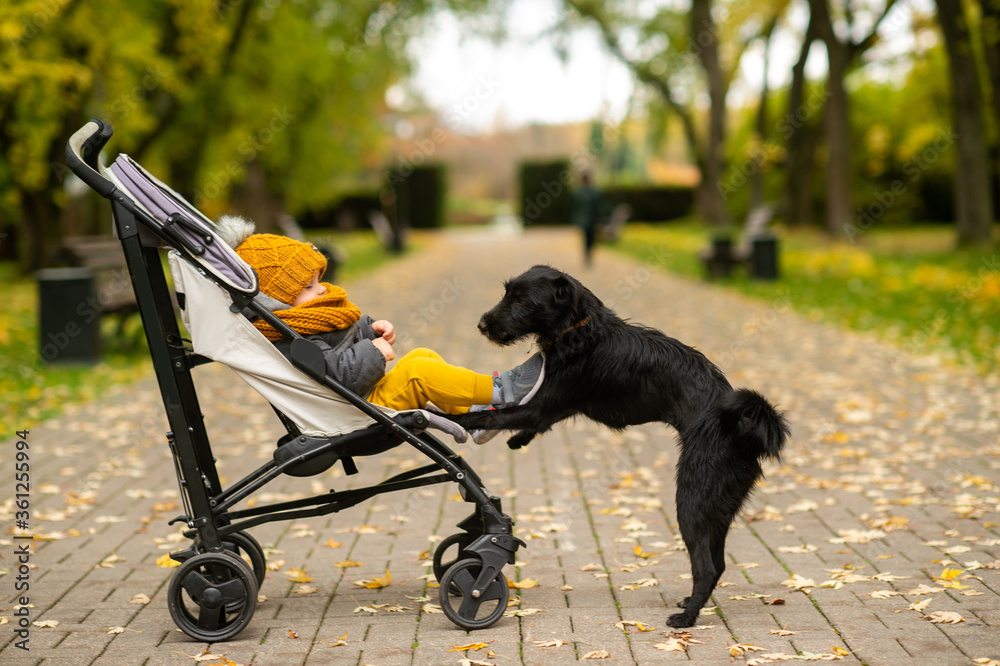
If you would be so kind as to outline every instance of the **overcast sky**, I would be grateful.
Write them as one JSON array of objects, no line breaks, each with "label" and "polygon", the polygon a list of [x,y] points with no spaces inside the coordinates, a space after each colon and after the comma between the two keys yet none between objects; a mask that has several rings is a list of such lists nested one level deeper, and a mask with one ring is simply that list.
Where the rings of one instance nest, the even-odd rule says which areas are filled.
[{"label": "overcast sky", "polygon": [[553,38],[539,36],[556,21],[560,2],[548,0],[515,0],[508,10],[509,39],[497,46],[486,39],[465,34],[459,22],[449,14],[439,14],[422,37],[413,44],[412,51],[417,66],[412,83],[430,105],[461,121],[461,129],[468,132],[489,130],[498,119],[508,126],[530,123],[560,123],[592,119],[607,111],[618,119],[624,115],[634,84],[627,69],[608,55],[594,29],[577,32],[570,41],[570,59],[564,64],[556,57]]},{"label": "overcast sky", "polygon": [[[439,13],[411,48],[416,68],[411,84],[431,106],[442,112],[452,127],[471,133],[531,123],[563,123],[608,117],[619,120],[625,115],[635,82],[628,70],[610,55],[595,29],[589,26],[574,33],[568,41],[569,60],[564,64],[556,55],[553,38],[542,34],[557,21],[563,4],[558,0],[513,0],[506,16],[510,39],[499,45],[469,34],[451,14]],[[797,58],[801,31],[809,15],[804,2],[798,2],[789,13],[786,22],[790,28],[775,35],[768,81],[775,87],[787,84],[791,66]],[[899,55],[911,48],[908,17],[914,6],[929,10],[930,0],[903,0],[883,22],[881,55]],[[741,62],[741,78],[732,86],[729,102],[737,104],[754,100],[763,78],[762,48],[752,48]],[[806,71],[813,78],[825,74],[825,50],[815,44]]]}]

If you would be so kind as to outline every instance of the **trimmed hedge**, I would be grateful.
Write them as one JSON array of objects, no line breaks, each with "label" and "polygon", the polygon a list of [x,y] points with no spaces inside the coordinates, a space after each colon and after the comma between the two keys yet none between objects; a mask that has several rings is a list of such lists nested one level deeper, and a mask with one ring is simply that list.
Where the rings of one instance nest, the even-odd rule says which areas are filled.
[{"label": "trimmed hedge", "polygon": [[571,223],[572,194],[570,185],[572,176],[569,163],[566,159],[544,162],[528,162],[520,164],[519,173],[519,212],[526,224],[567,224]]},{"label": "trimmed hedge", "polygon": [[406,167],[393,173],[389,180],[389,184],[395,194],[395,217],[405,217],[408,228],[425,229],[440,228],[444,219],[446,180],[446,171],[444,165],[424,165],[417,167]]},{"label": "trimmed hedge", "polygon": [[631,208],[630,220],[652,222],[673,220],[687,216],[694,210],[694,188],[677,186],[636,186],[634,187],[605,187],[601,191],[609,208],[619,204],[628,204]]}]

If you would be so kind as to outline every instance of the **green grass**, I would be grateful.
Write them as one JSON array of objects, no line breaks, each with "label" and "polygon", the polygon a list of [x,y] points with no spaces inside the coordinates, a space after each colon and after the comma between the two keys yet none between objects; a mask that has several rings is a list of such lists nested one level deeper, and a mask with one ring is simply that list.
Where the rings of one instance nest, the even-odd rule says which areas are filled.
[{"label": "green grass", "polygon": [[[118,339],[113,335],[116,320],[102,321],[102,338],[106,341],[101,361],[95,364],[48,364],[39,352],[37,303],[38,299],[37,283],[32,276],[19,276],[13,263],[0,263],[0,284],[4,296],[0,311],[0,395],[5,396],[0,418],[0,434],[11,435],[14,430],[31,429],[44,420],[58,415],[67,404],[90,401],[100,396],[108,387],[127,383],[148,375],[152,368],[138,316],[130,317],[124,338]],[[379,244],[372,231],[361,231],[324,235],[313,240],[329,240],[343,252],[345,260],[337,280],[349,280],[373,269],[392,258]],[[419,248],[422,240],[415,236],[410,248]]]},{"label": "green grass", "polygon": [[[0,392],[4,397],[4,409],[0,414],[0,433],[8,435],[16,429],[31,429],[40,421],[58,414],[67,403],[90,400],[98,395],[108,386],[133,380],[149,371],[150,365],[144,343],[133,325],[125,330],[131,347],[125,344],[107,345],[101,362],[96,364],[49,364],[41,355],[38,337],[37,286],[34,278],[18,276],[13,264],[0,264],[0,282],[3,286],[4,297],[0,312]],[[108,334],[114,327],[114,321],[106,321],[102,327]]]},{"label": "green grass", "polygon": [[[944,227],[922,227],[909,229],[871,230],[853,243],[835,243],[816,231],[779,229],[781,278],[778,282],[753,281],[742,271],[720,285],[771,302],[782,301],[805,315],[861,331],[871,331],[901,346],[904,355],[938,354],[988,374],[1000,368],[1000,252],[952,251],[952,231]],[[704,270],[697,256],[708,244],[707,228],[690,221],[665,225],[629,224],[617,249],[670,272],[701,279]]]}]

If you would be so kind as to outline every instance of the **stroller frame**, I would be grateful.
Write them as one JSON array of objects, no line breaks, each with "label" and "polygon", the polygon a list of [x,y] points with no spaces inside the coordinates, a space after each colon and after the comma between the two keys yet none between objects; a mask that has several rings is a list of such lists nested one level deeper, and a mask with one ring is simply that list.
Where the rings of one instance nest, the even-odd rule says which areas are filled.
[{"label": "stroller frame", "polygon": [[[504,614],[509,593],[502,566],[514,563],[515,551],[526,544],[512,535],[514,521],[502,511],[500,498],[488,494],[479,476],[462,457],[428,432],[428,413],[419,411],[387,415],[326,374],[322,352],[249,295],[199,271],[232,296],[232,312],[251,311],[291,340],[291,362],[297,369],[338,394],[376,423],[366,428],[331,437],[304,436],[293,421],[274,408],[288,433],[279,440],[275,458],[227,488],[222,487],[192,376],[194,367],[213,361],[187,347],[180,330],[157,246],[167,245],[193,266],[214,238],[191,219],[175,213],[160,221],[119,188],[99,163],[98,155],[113,133],[111,126],[93,119],[72,137],[66,148],[67,165],[84,182],[112,203],[115,232],[124,252],[170,429],[166,436],[174,462],[184,513],[169,522],[185,524],[192,546],[170,556],[180,563],[169,586],[167,603],[176,625],[195,640],[213,642],[232,639],[250,623],[266,567],[264,550],[246,530],[265,523],[337,513],[379,494],[456,481],[463,499],[475,505],[473,513],[457,525],[462,530],[440,542],[433,556],[433,571],[440,582],[441,609],[457,625],[467,630],[489,627]],[[358,472],[352,457],[379,453],[405,442],[430,459],[432,463],[398,474],[372,486],[235,510],[238,503],[283,474],[305,476],[320,473],[339,459],[348,475]],[[446,551],[457,545],[458,557]]]}]

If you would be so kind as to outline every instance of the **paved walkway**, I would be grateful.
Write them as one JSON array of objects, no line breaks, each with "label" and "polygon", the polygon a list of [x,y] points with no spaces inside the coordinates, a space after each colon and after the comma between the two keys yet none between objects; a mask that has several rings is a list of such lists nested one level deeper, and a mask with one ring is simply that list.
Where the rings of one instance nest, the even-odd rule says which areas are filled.
[{"label": "paved walkway", "polygon": [[[166,424],[152,379],[113,391],[96,403],[73,409],[30,433],[33,547],[26,591],[16,592],[18,566],[13,535],[13,442],[7,438],[0,453],[7,475],[0,554],[0,664],[377,664],[559,664],[603,656],[615,663],[768,663],[792,655],[876,664],[967,664],[978,658],[1000,658],[1000,457],[997,383],[792,314],[781,299],[767,304],[658,272],[655,258],[645,266],[602,251],[593,268],[582,268],[576,236],[542,230],[515,237],[471,232],[442,236],[426,250],[390,265],[363,282],[345,285],[364,311],[396,322],[402,352],[419,344],[435,347],[452,361],[487,371],[506,368],[526,357],[530,348],[493,349],[474,329],[479,315],[501,295],[501,280],[543,260],[574,273],[624,316],[658,327],[705,352],[722,366],[735,384],[757,387],[788,411],[795,433],[782,467],[773,467],[728,541],[729,568],[698,628],[673,635],[663,621],[690,588],[689,566],[673,521],[673,434],[654,424],[615,434],[583,421],[567,422],[520,452],[509,452],[500,438],[485,447],[459,446],[517,521],[516,533],[529,543],[507,575],[522,585],[514,612],[489,629],[466,635],[436,611],[437,590],[428,585],[426,554],[468,512],[451,485],[379,497],[336,516],[258,527],[253,534],[268,547],[269,570],[253,622],[234,641],[211,645],[194,642],[174,628],[164,600],[171,571],[156,562],[179,543],[166,521],[179,513],[176,482],[163,437]],[[195,375],[222,476],[233,481],[268,457],[281,428],[265,405],[223,368],[207,366]],[[345,478],[338,467],[320,478],[280,480],[256,496],[257,501],[373,482],[421,461],[410,449],[402,447],[360,461],[361,475]],[[20,596],[30,597],[30,653],[15,647]],[[392,585],[373,591],[353,584],[388,573]],[[304,570],[311,581],[295,583],[293,569]],[[465,653],[455,647],[486,643]]]}]

